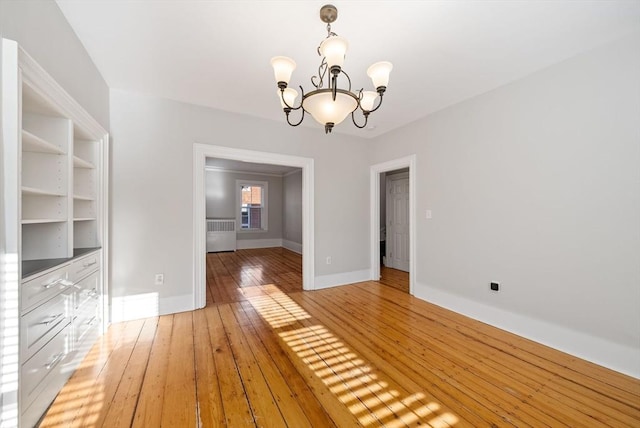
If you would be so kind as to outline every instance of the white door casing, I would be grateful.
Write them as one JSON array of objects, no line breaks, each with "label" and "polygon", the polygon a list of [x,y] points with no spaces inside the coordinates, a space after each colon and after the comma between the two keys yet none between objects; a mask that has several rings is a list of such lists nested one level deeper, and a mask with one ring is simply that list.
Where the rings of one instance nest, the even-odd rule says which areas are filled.
[{"label": "white door casing", "polygon": [[409,293],[413,295],[416,281],[416,247],[415,243],[416,229],[416,192],[417,188],[416,179],[417,170],[416,165],[417,156],[414,153],[405,157],[396,159],[373,165],[370,168],[370,279],[376,281],[380,279],[380,248],[379,244],[380,234],[380,227],[379,223],[380,215],[380,173],[398,170],[409,167],[409,234],[413,239],[409,239]]},{"label": "white door casing", "polygon": [[314,289],[314,221],[314,160],[309,158],[266,152],[242,149],[198,143],[193,144],[193,263],[194,267],[193,278],[193,289],[194,309],[203,308],[206,304],[206,232],[205,181],[204,177],[206,157],[211,157],[249,162],[291,166],[302,168],[302,210],[303,258],[302,262],[303,278],[303,290],[310,290]]},{"label": "white door casing", "polygon": [[410,267],[410,248],[409,187],[409,181],[408,174],[398,174],[396,175],[388,176],[386,182],[387,194],[387,223],[386,227],[387,235],[387,255],[386,253],[387,266],[400,270],[408,272]]}]

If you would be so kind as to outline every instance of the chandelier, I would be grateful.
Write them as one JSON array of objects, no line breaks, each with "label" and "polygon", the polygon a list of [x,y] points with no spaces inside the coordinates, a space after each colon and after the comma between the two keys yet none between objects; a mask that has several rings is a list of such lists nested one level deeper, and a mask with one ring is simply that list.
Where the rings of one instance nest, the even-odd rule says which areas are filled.
[{"label": "chandelier", "polygon": [[[375,63],[368,68],[367,74],[372,80],[375,91],[365,91],[361,89],[354,93],[351,88],[351,80],[348,74],[342,69],[348,45],[347,40],[331,31],[331,23],[337,19],[337,8],[332,5],[325,5],[320,10],[320,19],[327,24],[327,36],[320,44],[318,48],[318,55],[322,57],[317,76],[312,76],[311,81],[315,89],[305,94],[304,89],[300,85],[301,99],[299,106],[295,107],[298,92],[288,86],[293,71],[296,67],[296,63],[288,57],[278,56],[271,59],[271,64],[274,70],[281,105],[286,116],[287,123],[292,126],[299,126],[304,119],[305,113],[309,113],[318,122],[325,127],[325,132],[330,133],[335,125],[340,124],[350,113],[354,125],[358,128],[364,128],[367,124],[370,113],[378,110],[382,103],[382,99],[387,87],[392,64],[386,61]],[[302,110],[301,116],[298,122],[290,122],[290,112],[296,110]],[[338,88],[338,79],[341,75],[347,81],[346,89]],[[356,121],[355,112],[359,109],[365,121],[361,124]]]}]

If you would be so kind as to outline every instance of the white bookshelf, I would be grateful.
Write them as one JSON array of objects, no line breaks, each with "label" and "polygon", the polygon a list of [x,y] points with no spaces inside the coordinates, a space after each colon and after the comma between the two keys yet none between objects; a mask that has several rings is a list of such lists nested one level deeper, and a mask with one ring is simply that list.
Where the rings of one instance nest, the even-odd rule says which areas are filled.
[{"label": "white bookshelf", "polygon": [[[11,368],[5,367],[1,376],[7,376],[19,386],[11,392],[2,394],[0,405],[2,414],[18,422],[19,426],[34,426],[108,321],[108,300],[106,293],[108,265],[106,204],[108,133],[28,55],[13,41],[2,39],[0,108],[2,133],[2,155],[0,159],[4,200],[2,230],[7,254],[14,255],[11,279],[15,282],[0,289],[0,311],[3,315],[1,325],[17,326],[18,336],[13,339],[18,351],[10,347],[0,347],[0,361],[16,361]],[[97,298],[78,304],[78,297],[84,288],[100,290]],[[41,319],[61,319],[55,330],[42,327]],[[44,329],[42,339],[31,344],[31,329]],[[100,321],[88,327],[81,321],[85,315],[88,319]],[[53,281],[59,281],[60,286],[48,287]]]}]

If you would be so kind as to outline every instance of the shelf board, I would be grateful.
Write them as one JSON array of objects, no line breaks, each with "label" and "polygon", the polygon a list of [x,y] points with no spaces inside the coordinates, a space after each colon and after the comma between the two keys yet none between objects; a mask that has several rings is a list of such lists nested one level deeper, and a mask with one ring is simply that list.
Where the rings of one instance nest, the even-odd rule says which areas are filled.
[{"label": "shelf board", "polygon": [[34,152],[56,154],[64,154],[64,151],[57,146],[25,130],[22,130],[22,150],[28,152]]},{"label": "shelf board", "polygon": [[26,186],[22,186],[21,190],[23,195],[27,195],[48,196],[66,196],[64,193],[48,191],[48,190],[31,187]]},{"label": "shelf board", "polygon": [[94,217],[80,217],[78,218],[74,218],[73,221],[93,221],[97,219]]},{"label": "shelf board", "polygon": [[95,169],[95,167],[92,163],[85,160],[77,156],[73,156],[73,164],[75,168]]},{"label": "shelf board", "polygon": [[54,223],[60,223],[68,221],[65,219],[51,219],[45,218],[43,219],[24,219],[20,222],[24,225],[25,224],[35,224]]},{"label": "shelf board", "polygon": [[95,198],[90,196],[73,194],[75,195],[73,196],[74,200],[93,201],[95,200]]}]

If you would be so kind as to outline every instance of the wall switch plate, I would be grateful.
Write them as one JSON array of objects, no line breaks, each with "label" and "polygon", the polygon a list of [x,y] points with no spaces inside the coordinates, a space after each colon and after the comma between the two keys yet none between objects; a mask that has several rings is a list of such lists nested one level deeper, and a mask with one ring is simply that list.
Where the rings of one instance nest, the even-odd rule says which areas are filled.
[{"label": "wall switch plate", "polygon": [[499,290],[499,283],[495,282],[491,282],[490,285],[490,287],[491,291],[498,292]]},{"label": "wall switch plate", "polygon": [[161,273],[155,275],[155,285],[163,285],[164,283],[164,275]]},{"label": "wall switch plate", "polygon": [[431,219],[432,217],[432,211],[430,210],[426,210],[426,219]]},{"label": "wall switch plate", "polygon": [[329,257],[326,257],[326,264],[329,265],[331,264],[332,260],[331,261],[331,256],[327,256]]}]

